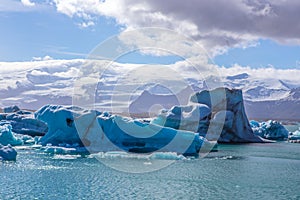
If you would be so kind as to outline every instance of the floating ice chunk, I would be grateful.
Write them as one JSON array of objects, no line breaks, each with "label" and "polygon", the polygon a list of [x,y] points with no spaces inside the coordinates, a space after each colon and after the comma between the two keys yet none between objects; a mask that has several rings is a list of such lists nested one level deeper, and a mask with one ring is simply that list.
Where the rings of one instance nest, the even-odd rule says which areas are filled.
[{"label": "floating ice chunk", "polygon": [[131,159],[148,160],[146,161],[155,160],[183,160],[188,159],[182,155],[175,152],[154,152],[150,154],[136,154],[120,151],[113,151],[111,152],[101,152],[93,154],[90,156],[100,159]]},{"label": "floating ice chunk", "polygon": [[156,153],[152,153],[150,156],[150,159],[154,159],[169,160],[183,160],[188,159],[182,155],[179,155],[175,152],[154,152]]},{"label": "floating ice chunk", "polygon": [[15,149],[11,147],[11,145],[4,146],[0,144],[0,159],[11,161],[16,160],[17,153]]},{"label": "floating ice chunk", "polygon": [[47,146],[41,149],[46,153],[55,154],[75,154],[77,153],[77,149],[75,148],[69,148],[54,146]]},{"label": "floating ice chunk", "polygon": [[260,123],[254,120],[251,120],[250,123],[252,129],[255,128],[259,128],[260,127]]},{"label": "floating ice chunk", "polygon": [[26,135],[16,134],[16,137],[22,140],[24,144],[34,144],[35,143],[35,139],[32,137],[28,135]]},{"label": "floating ice chunk", "polygon": [[299,130],[297,130],[290,135],[288,137],[289,140],[291,141],[295,141],[298,140],[296,141],[300,140],[300,127]]},{"label": "floating ice chunk", "polygon": [[53,159],[58,160],[73,160],[81,157],[81,155],[67,155],[69,154],[65,155],[55,154],[53,157]]}]

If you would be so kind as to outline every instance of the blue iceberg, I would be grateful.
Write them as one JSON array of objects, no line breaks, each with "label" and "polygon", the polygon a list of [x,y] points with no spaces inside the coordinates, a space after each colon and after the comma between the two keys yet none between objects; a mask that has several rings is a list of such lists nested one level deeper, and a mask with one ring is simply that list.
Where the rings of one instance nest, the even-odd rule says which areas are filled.
[{"label": "blue iceberg", "polygon": [[260,123],[256,121],[252,120],[251,119],[250,124],[252,129],[254,133],[255,134],[261,137],[272,140],[284,140],[288,138],[289,132],[280,122],[274,120],[270,120],[266,122],[262,122]]},{"label": "blue iceberg", "polygon": [[193,132],[173,129],[150,123],[107,113],[103,113],[93,110],[88,110],[73,106],[47,105],[35,112],[35,117],[48,125],[48,132],[38,141],[43,145],[49,145],[65,147],[68,146],[75,146],[71,148],[79,149],[83,147],[90,152],[111,151],[119,150],[138,153],[148,153],[156,151],[171,152],[175,152],[186,155],[197,155],[204,143],[209,143],[206,139]]},{"label": "blue iceberg", "polygon": [[44,122],[48,126],[48,130],[46,134],[38,141],[44,146],[48,144],[63,146],[73,145],[82,146],[91,146],[95,147],[95,143],[99,143],[99,139],[96,137],[102,132],[96,122],[96,117],[102,113],[92,110],[86,110],[82,108],[74,106],[48,105],[46,105],[41,108],[35,112],[35,118],[39,120]]},{"label": "blue iceberg", "polygon": [[[21,134],[33,136],[42,136],[46,133],[48,128],[45,123],[42,122],[34,118],[34,114],[33,112],[15,109],[12,109],[15,107],[10,107],[6,108],[6,113],[0,113],[0,125],[6,124],[10,124],[12,127],[12,131],[16,133]],[[12,108],[10,109],[7,108]]]},{"label": "blue iceberg", "polygon": [[102,129],[106,135],[113,144],[117,146],[121,149],[129,152],[146,153],[156,151],[171,152],[175,152],[186,155],[196,155],[199,151],[204,142],[208,142],[206,139],[193,132],[187,131],[178,130],[171,128],[160,126],[155,124],[147,123],[115,115],[104,114],[98,117],[98,121]]},{"label": "blue iceberg", "polygon": [[20,139],[14,136],[12,130],[12,126],[9,124],[3,124],[5,125],[0,125],[0,144],[4,145],[8,145],[9,144],[13,146],[22,145],[23,143],[24,142]]}]

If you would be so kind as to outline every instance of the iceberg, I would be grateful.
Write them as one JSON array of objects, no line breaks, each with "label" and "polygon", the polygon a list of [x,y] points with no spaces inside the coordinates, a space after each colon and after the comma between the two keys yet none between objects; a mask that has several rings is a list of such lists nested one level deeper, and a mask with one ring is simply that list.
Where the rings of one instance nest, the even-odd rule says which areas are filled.
[{"label": "iceberg", "polygon": [[289,132],[280,122],[274,120],[270,120],[266,122],[262,122],[260,123],[256,121],[252,120],[253,121],[250,121],[251,128],[253,129],[254,134],[255,134],[261,137],[272,140],[283,140],[288,138]]},{"label": "iceberg", "polygon": [[5,125],[0,125],[0,144],[4,145],[8,145],[9,144],[13,146],[22,145],[23,143],[24,142],[20,139],[14,136],[12,130],[12,126],[9,124],[3,124]]},{"label": "iceberg", "polygon": [[289,135],[288,138],[289,142],[296,143],[300,143],[300,127],[299,129]]},{"label": "iceberg", "polygon": [[185,155],[194,155],[198,154],[203,143],[208,141],[194,132],[178,130],[171,128],[160,126],[155,124],[147,123],[115,115],[104,115],[106,114],[98,116],[98,121],[102,129],[111,142],[119,148],[128,152],[144,153],[148,153],[156,151],[171,152],[176,152]]},{"label": "iceberg", "polygon": [[106,112],[101,112],[94,110],[89,110],[74,106],[46,105],[34,113],[35,119],[48,125],[48,131],[38,142],[44,146],[49,145],[63,147],[68,147],[93,152],[122,151],[140,153],[149,153],[157,151],[164,152],[176,152],[185,155],[196,155],[205,144],[209,144],[208,140],[213,140],[225,143],[258,142],[270,142],[254,134],[246,115],[243,103],[242,91],[225,88],[218,88],[211,91],[204,90],[191,96],[190,104],[185,106],[175,106],[168,110],[162,110],[158,116],[150,121],[134,119],[117,115],[113,115]]},{"label": "iceberg", "polygon": [[206,139],[202,137],[197,133],[165,127],[150,123],[116,115],[112,115],[105,112],[102,113],[94,110],[86,110],[82,108],[73,106],[46,105],[34,113],[36,118],[46,123],[49,128],[47,133],[38,141],[43,145],[64,146],[78,144],[78,148],[84,147],[90,152],[116,151],[120,150],[128,152],[141,153],[150,153],[155,151],[170,152],[176,152],[185,155],[197,155],[204,143],[209,143]]},{"label": "iceberg", "polygon": [[[82,128],[80,127],[86,126],[83,128],[91,130],[90,123],[95,120],[95,117],[101,113],[96,111],[90,110],[85,110],[82,108],[74,106],[49,105],[43,106],[43,107],[36,111],[34,115],[36,119],[43,122],[47,125],[48,129],[47,133],[41,138],[39,142],[43,145],[47,145],[48,143],[53,145],[57,145],[65,143],[66,144],[82,144],[81,136],[83,139],[84,135],[80,136],[77,131],[77,128]],[[76,127],[74,120],[77,119],[78,125],[81,124],[81,126]],[[79,132],[83,132],[83,130]]]},{"label": "iceberg", "polygon": [[[9,113],[7,108],[6,112],[8,113],[0,113],[0,125],[6,124],[10,124],[12,128],[12,131],[16,133],[21,134],[33,136],[42,136],[46,133],[48,128],[45,123],[42,122],[34,118],[34,113],[29,111],[19,110],[13,109],[9,109]],[[7,107],[10,108],[12,107]]]},{"label": "iceberg", "polygon": [[4,146],[0,144],[0,159],[10,161],[15,161],[16,159],[17,153],[15,149],[11,147],[11,145]]},{"label": "iceberg", "polygon": [[19,111],[21,109],[17,106],[16,105],[12,106],[6,107],[3,109],[4,113],[11,113]]},{"label": "iceberg", "polygon": [[218,138],[218,142],[223,143],[234,143],[257,142],[265,142],[267,141],[258,136],[254,134],[251,128],[245,111],[243,99],[242,90],[238,89],[221,88],[217,88],[212,90],[204,90],[195,94],[191,96],[190,101],[194,103],[207,104],[211,109],[212,113],[215,113],[210,123],[210,127],[207,133],[208,137],[213,137],[221,128],[221,132]]}]

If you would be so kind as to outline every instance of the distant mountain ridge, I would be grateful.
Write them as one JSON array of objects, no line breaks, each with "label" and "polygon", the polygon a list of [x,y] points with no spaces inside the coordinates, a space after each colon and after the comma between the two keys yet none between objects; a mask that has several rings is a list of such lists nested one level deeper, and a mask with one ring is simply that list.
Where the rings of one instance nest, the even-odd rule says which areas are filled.
[{"label": "distant mountain ridge", "polygon": [[[267,81],[258,79],[254,80],[250,79],[250,77],[247,73],[244,73],[233,76],[227,76],[224,80],[224,86],[231,88],[243,89],[243,93],[245,104],[246,112],[250,119],[266,120],[267,119],[290,120],[300,121],[300,87],[293,88],[292,86],[290,90],[282,80],[275,80]],[[131,105],[131,112],[138,112],[139,110],[142,112],[147,112],[147,108],[151,107],[150,102],[151,100],[157,104],[157,102],[161,102],[163,108],[169,109],[171,105],[164,103],[166,99],[182,99],[184,103],[187,102],[187,99],[183,99],[179,92],[177,95],[168,95],[168,97],[157,94],[150,94],[143,92]],[[199,87],[198,90],[207,89],[203,83],[202,88]],[[147,98],[147,107],[142,103]],[[133,109],[134,105],[137,108]],[[191,90],[190,96],[193,92]],[[186,92],[185,95],[189,95]],[[138,104],[141,107],[137,107]],[[192,84],[196,82],[194,81]]]},{"label": "distant mountain ridge", "polygon": [[277,100],[259,101],[252,101],[246,100],[245,102],[245,106],[247,114],[250,119],[258,119],[263,120],[270,119],[285,120],[300,121],[300,88],[295,88],[290,91],[288,96],[282,99]]},{"label": "distant mountain ridge", "polygon": [[[133,91],[116,91],[115,87],[135,87],[135,81],[129,79],[128,82],[120,82],[119,79],[125,76],[131,70],[138,65],[113,63],[107,71],[99,77],[99,82],[95,89],[95,104],[97,104],[97,108],[110,111],[112,106],[120,107],[120,110],[128,109],[133,112],[139,112],[138,107],[134,108],[134,104],[144,105],[143,111],[147,110],[153,104],[162,104],[162,107],[167,106],[168,108],[174,104],[185,102],[192,93],[205,89],[214,89],[207,87],[215,84],[206,84],[221,81],[221,85],[229,88],[242,89],[246,109],[250,119],[285,119],[300,120],[300,107],[299,103],[300,99],[300,79],[290,78],[295,76],[300,70],[279,70],[271,69],[274,75],[270,75],[265,78],[264,74],[258,73],[256,69],[241,69],[233,70],[230,68],[226,69],[222,68],[221,78],[214,75],[206,76],[205,80],[199,80],[197,76],[192,72],[187,71],[189,68],[178,67],[177,70],[184,72],[185,87],[181,86],[178,90],[172,90],[163,84],[159,84],[155,81],[141,85]],[[55,60],[32,62],[0,62],[0,107],[14,105],[18,105],[19,107],[33,110],[38,108],[45,104],[72,104],[72,98],[74,91],[73,85],[77,75],[80,71],[82,66],[87,65],[86,60],[78,59],[73,60]],[[129,102],[117,102],[111,103],[113,95],[124,96],[129,96]],[[106,61],[101,61],[100,65],[106,66]],[[92,67],[93,63],[88,63],[88,67]],[[170,85],[176,86],[176,82]]]}]

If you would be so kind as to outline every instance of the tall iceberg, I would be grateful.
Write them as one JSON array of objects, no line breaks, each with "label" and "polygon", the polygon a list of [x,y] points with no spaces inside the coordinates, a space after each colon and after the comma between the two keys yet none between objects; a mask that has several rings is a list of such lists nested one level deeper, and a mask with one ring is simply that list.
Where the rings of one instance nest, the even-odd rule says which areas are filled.
[{"label": "tall iceberg", "polygon": [[214,114],[210,122],[210,129],[208,129],[208,134],[213,135],[222,127],[223,127],[218,139],[218,142],[228,143],[259,142],[264,142],[264,140],[258,136],[255,135],[252,130],[250,125],[245,111],[243,99],[242,90],[237,89],[221,88],[217,88],[209,91],[208,90],[204,90],[195,94],[191,96],[190,101],[194,103],[205,104],[209,106]]},{"label": "tall iceberg", "polygon": [[267,141],[254,134],[249,122],[244,108],[242,90],[223,88],[217,88],[213,90],[205,90],[198,92],[191,96],[190,103],[186,106],[175,106],[169,110],[163,110],[157,118],[152,120],[152,122],[160,125],[170,127],[181,130],[186,130],[196,132],[210,140],[216,140],[222,143],[233,143],[256,142],[264,142]]}]

